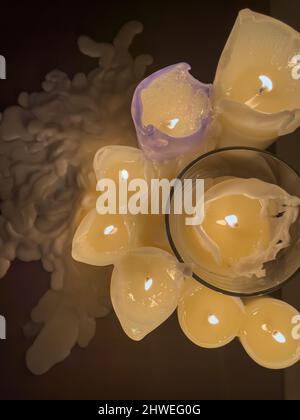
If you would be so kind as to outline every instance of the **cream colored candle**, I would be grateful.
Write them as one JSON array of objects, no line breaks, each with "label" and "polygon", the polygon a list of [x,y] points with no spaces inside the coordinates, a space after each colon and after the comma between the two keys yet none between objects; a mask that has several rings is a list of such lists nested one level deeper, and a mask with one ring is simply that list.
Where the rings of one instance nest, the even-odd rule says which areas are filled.
[{"label": "cream colored candle", "polygon": [[[79,225],[73,238],[72,251],[72,255],[75,260],[89,264],[102,266],[112,264],[125,252],[138,244],[138,233],[136,227],[139,219],[132,216],[128,211],[126,204],[132,193],[128,189],[129,183],[134,179],[148,180],[153,176],[154,172],[151,162],[145,159],[141,150],[127,146],[117,146],[113,145],[100,148],[94,158],[94,170],[98,183],[102,180],[107,179],[114,183],[114,187],[111,193],[112,197],[108,196],[108,203],[105,204],[108,210],[107,214],[98,214],[99,209],[98,200],[96,206],[83,219]],[[120,182],[124,182],[127,196],[127,200],[123,204],[120,199]],[[114,201],[116,205],[110,208],[109,204]],[[100,190],[99,196],[104,191]]]},{"label": "cream colored candle", "polygon": [[266,274],[264,264],[275,259],[279,251],[289,245],[290,241],[289,227],[297,218],[300,199],[292,196],[278,186],[264,182],[258,179],[230,178],[228,179],[214,180],[212,185],[205,193],[204,217],[202,223],[190,226],[185,224],[185,215],[172,215],[170,219],[170,225],[175,245],[184,262],[192,264],[193,271],[200,277],[218,287],[216,276],[226,277],[233,288],[235,279],[255,276],[262,279]]},{"label": "cream colored candle", "polygon": [[260,298],[252,300],[246,304],[246,316],[240,334],[241,343],[248,354],[254,361],[264,367],[272,369],[282,369],[290,366],[297,362],[300,358],[300,338],[297,326],[297,318],[299,323],[299,313],[296,309],[284,302],[276,299],[268,298]]},{"label": "cream colored candle", "polygon": [[224,295],[213,291],[205,287],[192,278],[188,278],[185,283],[184,290],[178,304],[178,317],[181,328],[187,337],[198,346],[208,348],[215,348],[223,346],[227,344],[237,336],[242,325],[245,311],[242,301],[238,298]]},{"label": "cream colored candle", "polygon": [[153,176],[153,170],[151,162],[145,159],[143,153],[140,149],[128,146],[111,145],[100,148],[95,155],[93,164],[96,177],[99,182],[100,179],[107,178],[113,180],[118,186],[120,176],[122,180],[129,182],[133,179],[136,178],[148,180]]},{"label": "cream colored candle", "polygon": [[112,264],[126,251],[136,244],[135,228],[136,224],[132,215],[121,215],[117,214],[113,215],[108,214],[104,215],[99,215],[95,208],[87,214],[81,222],[75,233],[72,244],[72,257],[77,261],[92,265],[101,266]]},{"label": "cream colored candle", "polygon": [[293,131],[300,125],[300,34],[285,24],[270,17],[245,9],[240,12],[220,58],[214,82],[214,105],[221,128],[219,135],[218,146],[236,145],[263,148],[268,146],[279,136]]},{"label": "cream colored candle", "polygon": [[160,249],[148,247],[131,250],[120,259],[115,266],[111,281],[111,298],[114,309],[123,328],[126,334],[134,340],[140,340],[167,319],[176,308],[183,283],[184,278],[177,260],[170,254]]},{"label": "cream colored candle", "polygon": [[197,80],[189,73],[190,67],[187,63],[179,63],[159,70],[145,78],[137,87],[133,96],[131,109],[139,143],[148,158],[161,161],[173,159],[184,155],[204,143],[204,137],[211,120],[211,85],[204,84]]}]

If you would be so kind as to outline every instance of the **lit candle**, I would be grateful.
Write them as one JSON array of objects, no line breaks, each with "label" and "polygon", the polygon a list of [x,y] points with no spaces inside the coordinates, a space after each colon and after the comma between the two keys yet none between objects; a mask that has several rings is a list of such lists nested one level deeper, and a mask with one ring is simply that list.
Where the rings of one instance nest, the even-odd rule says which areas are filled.
[{"label": "lit candle", "polygon": [[268,298],[260,298],[252,300],[246,304],[246,315],[243,326],[240,333],[240,340],[244,348],[250,357],[261,366],[272,369],[282,369],[290,366],[300,360],[300,337],[296,329],[300,330],[297,324],[297,319],[299,325],[299,313],[296,309],[284,302],[276,299]]},{"label": "lit candle", "polygon": [[212,291],[190,277],[185,283],[184,290],[178,304],[178,317],[181,328],[187,337],[198,346],[208,348],[215,348],[223,346],[227,344],[237,336],[242,325],[244,316],[244,306],[242,302],[239,298],[228,296]]},{"label": "lit candle", "polygon": [[180,294],[184,279],[181,269],[176,259],[168,253],[160,249],[148,247],[131,250],[122,257],[115,266],[111,281],[111,298],[114,309],[119,320],[126,334],[134,340],[140,340],[157,327],[169,317],[176,308]]},{"label": "lit candle", "polygon": [[72,244],[72,257],[77,261],[98,266],[103,266],[113,264],[125,252],[136,244],[135,223],[133,216],[129,215],[111,214],[101,215],[97,213],[96,209],[92,209],[82,220],[75,233]]},{"label": "lit candle", "polygon": [[[265,263],[274,260],[279,252],[290,245],[290,227],[295,221],[298,215],[299,198],[290,195],[280,187],[254,178],[230,178],[219,181],[217,177],[205,194],[204,217],[200,224],[192,225],[185,225],[186,215],[171,216],[170,221],[170,226],[174,243],[182,259],[187,263],[192,263],[194,272],[201,278],[219,288],[220,277],[226,282],[226,290],[234,293],[236,287],[254,276],[258,279],[263,279],[266,275]],[[262,287],[264,280],[259,280]]]},{"label": "lit candle", "polygon": [[294,131],[300,124],[300,37],[299,33],[283,23],[270,17],[245,9],[240,12],[221,56],[218,66],[214,83],[214,107],[222,128],[218,142],[219,146],[239,145],[263,148],[268,147],[277,137]]},{"label": "lit candle", "polygon": [[210,121],[211,111],[210,101],[211,85],[206,85],[198,81],[189,74],[190,66],[184,63],[169,66],[154,73],[142,81],[135,90],[132,103],[132,115],[136,130],[139,144],[149,158],[160,160],[172,159],[185,153],[197,145],[202,140]]},{"label": "lit candle", "polygon": [[[112,209],[109,209],[110,199],[106,206],[109,211],[107,214],[99,214],[97,209],[93,209],[83,218],[76,231],[73,239],[72,250],[72,255],[75,260],[89,264],[101,266],[112,264],[125,252],[138,244],[137,224],[140,219],[133,217],[128,211],[126,204],[130,196],[131,192],[127,191],[128,184],[134,179],[138,178],[146,181],[153,176],[153,169],[150,161],[146,160],[141,150],[132,147],[112,145],[103,147],[99,149],[94,158],[94,171],[98,182],[104,179],[114,182],[114,187],[111,193],[116,197],[110,197],[115,204]],[[120,196],[119,185],[122,180],[125,184],[127,198],[123,204],[119,198]],[[124,215],[119,209],[124,205]]]}]

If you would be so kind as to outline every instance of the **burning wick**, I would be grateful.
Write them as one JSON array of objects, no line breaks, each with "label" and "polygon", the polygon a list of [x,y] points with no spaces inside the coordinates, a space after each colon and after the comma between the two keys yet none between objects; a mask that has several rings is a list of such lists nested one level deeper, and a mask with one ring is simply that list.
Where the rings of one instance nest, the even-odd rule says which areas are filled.
[{"label": "burning wick", "polygon": [[258,98],[259,98],[266,92],[271,92],[273,89],[273,83],[271,79],[266,75],[261,75],[258,77],[261,83],[261,87],[259,89],[258,93],[257,93],[251,98],[245,102],[246,105],[251,107],[255,109],[258,104]]},{"label": "burning wick", "polygon": [[174,129],[178,123],[179,122],[179,118],[175,118],[173,119],[172,119],[168,122],[167,127],[170,129]]},{"label": "burning wick", "polygon": [[273,87],[273,85],[272,81],[268,76],[264,75],[260,75],[259,78],[260,82],[261,80],[262,85],[259,90],[259,94],[261,95],[262,94],[266,91],[268,92],[272,91]]},{"label": "burning wick", "polygon": [[212,325],[218,325],[220,321],[219,320],[216,315],[212,314],[211,313],[208,317],[208,322]]},{"label": "burning wick", "polygon": [[267,324],[263,324],[262,327],[263,330],[271,334],[273,338],[277,343],[281,344],[285,344],[286,342],[286,338],[285,338],[284,334],[278,331],[273,331],[268,328]]},{"label": "burning wick", "polygon": [[223,219],[222,220],[218,220],[216,223],[223,226],[230,226],[228,227],[234,228],[238,227],[238,218],[237,216],[232,214],[227,216]]},{"label": "burning wick", "polygon": [[147,276],[144,286],[145,291],[147,291],[151,288],[153,283],[153,279],[148,277]]}]

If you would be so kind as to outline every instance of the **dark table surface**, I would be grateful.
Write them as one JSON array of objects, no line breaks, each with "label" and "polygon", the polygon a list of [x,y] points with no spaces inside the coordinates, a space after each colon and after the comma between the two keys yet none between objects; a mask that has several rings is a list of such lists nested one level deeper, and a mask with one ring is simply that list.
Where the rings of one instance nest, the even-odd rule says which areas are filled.
[{"label": "dark table surface", "polygon": [[[272,371],[261,368],[249,359],[237,341],[221,349],[209,350],[198,348],[186,339],[178,326],[175,314],[166,322],[142,341],[137,343],[129,340],[120,327],[114,313],[97,321],[97,334],[86,350],[75,348],[69,358],[41,377],[34,377],[26,368],[24,359],[29,343],[23,336],[22,327],[29,317],[29,312],[49,286],[49,277],[38,263],[22,263],[16,260],[6,277],[0,280],[0,313],[5,315],[8,323],[7,341],[0,341],[0,399],[64,399],[267,399],[300,398],[299,365],[284,371]],[[145,25],[144,33],[137,38],[132,49],[133,53],[150,53],[155,59],[150,71],[181,61],[191,63],[193,75],[204,82],[212,82],[219,57],[239,9],[248,7],[256,11],[272,15],[300,29],[300,14],[297,1],[183,1],[116,1],[54,2],[36,3],[11,1],[5,5],[1,4],[0,53],[7,59],[7,80],[1,82],[1,109],[16,103],[18,93],[23,90],[30,91],[38,90],[45,74],[54,67],[71,74],[92,69],[94,64],[79,53],[76,42],[79,35],[86,34],[100,41],[110,41],[123,23],[134,18]],[[277,153],[300,170],[298,132],[277,142]],[[297,281],[289,284],[283,292],[284,298],[300,310],[300,295],[297,291]]]}]

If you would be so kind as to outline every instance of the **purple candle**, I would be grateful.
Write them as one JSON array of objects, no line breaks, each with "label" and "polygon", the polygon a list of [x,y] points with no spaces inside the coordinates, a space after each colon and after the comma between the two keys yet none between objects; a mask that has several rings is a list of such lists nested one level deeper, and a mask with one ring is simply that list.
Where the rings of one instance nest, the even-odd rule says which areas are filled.
[{"label": "purple candle", "polygon": [[148,158],[156,160],[164,160],[173,159],[185,153],[204,140],[204,135],[211,119],[211,104],[210,100],[212,85],[199,82],[189,73],[190,65],[186,63],[178,63],[164,68],[150,75],[139,84],[134,92],[131,111],[137,134],[139,144]]}]

